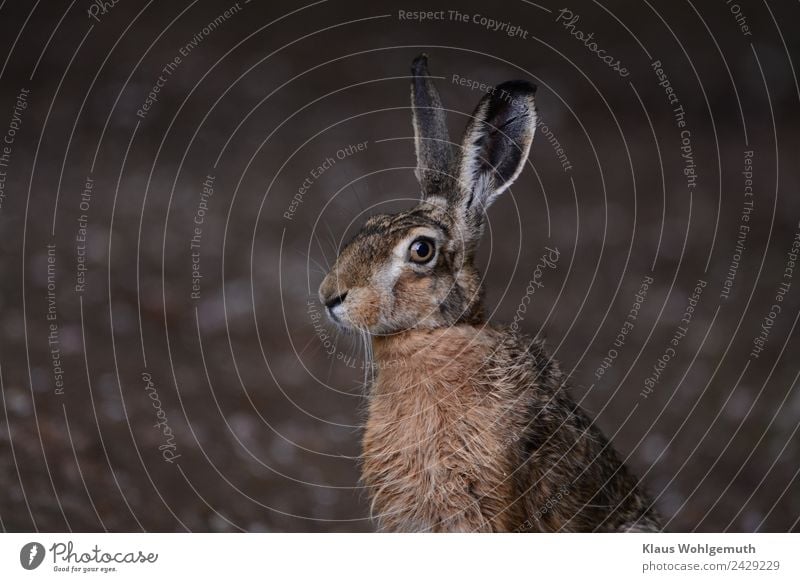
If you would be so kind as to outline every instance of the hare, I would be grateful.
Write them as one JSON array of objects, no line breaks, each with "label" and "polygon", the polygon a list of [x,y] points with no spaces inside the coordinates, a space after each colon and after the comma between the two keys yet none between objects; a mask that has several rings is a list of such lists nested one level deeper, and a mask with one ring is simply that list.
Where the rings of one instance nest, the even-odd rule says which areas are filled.
[{"label": "hare", "polygon": [[542,342],[486,322],[482,304],[482,284],[473,259],[486,222],[486,210],[519,176],[527,159],[536,127],[535,86],[525,81],[508,81],[483,96],[468,123],[459,152],[450,141],[440,98],[428,74],[426,54],[415,58],[412,67],[411,100],[421,202],[409,211],[371,217],[344,248],[320,286],[319,296],[331,319],[341,328],[370,336],[376,374],[368,395],[368,417],[363,438],[362,472],[379,528],[388,531],[502,532],[525,531],[658,531],[661,522],[651,503],[598,428],[566,393],[564,376]]}]

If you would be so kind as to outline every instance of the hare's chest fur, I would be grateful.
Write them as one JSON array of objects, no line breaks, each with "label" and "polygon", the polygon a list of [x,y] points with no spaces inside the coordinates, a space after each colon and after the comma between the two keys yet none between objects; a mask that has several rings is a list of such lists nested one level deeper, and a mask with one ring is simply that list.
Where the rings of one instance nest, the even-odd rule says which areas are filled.
[{"label": "hare's chest fur", "polygon": [[472,329],[452,328],[446,331],[414,332],[414,337],[392,341],[392,346],[376,346],[379,367],[378,377],[370,398],[368,419],[364,439],[363,478],[370,491],[373,515],[385,529],[423,531],[501,531],[512,529],[518,518],[514,504],[514,459],[509,457],[510,446],[516,437],[508,407],[513,400],[502,394],[504,387],[488,381],[486,368],[491,364],[492,338]]}]

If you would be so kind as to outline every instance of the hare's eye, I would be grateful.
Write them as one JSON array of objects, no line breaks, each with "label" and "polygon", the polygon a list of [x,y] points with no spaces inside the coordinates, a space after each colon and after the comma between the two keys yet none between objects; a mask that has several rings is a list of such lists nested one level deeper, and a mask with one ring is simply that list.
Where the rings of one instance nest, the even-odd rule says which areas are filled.
[{"label": "hare's eye", "polygon": [[423,264],[429,262],[433,257],[435,253],[435,246],[432,240],[425,238],[419,238],[412,243],[409,248],[409,260],[418,264]]}]

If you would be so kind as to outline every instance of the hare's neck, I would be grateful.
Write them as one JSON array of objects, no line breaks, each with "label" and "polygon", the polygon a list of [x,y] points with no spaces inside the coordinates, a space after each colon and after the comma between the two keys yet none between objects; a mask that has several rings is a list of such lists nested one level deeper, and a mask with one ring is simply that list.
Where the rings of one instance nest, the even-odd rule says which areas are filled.
[{"label": "hare's neck", "polygon": [[485,326],[457,325],[445,328],[431,329],[418,329],[388,336],[373,336],[373,348],[376,369],[380,378],[419,369],[424,371],[429,375],[436,375],[437,371],[459,365],[470,367],[483,364],[496,339],[494,330]]},{"label": "hare's neck", "polygon": [[518,507],[515,479],[508,478],[520,464],[508,452],[517,448],[508,445],[517,440],[508,424],[507,399],[487,396],[486,366],[496,351],[500,335],[489,328],[458,325],[438,330],[419,330],[374,340],[377,376],[369,398],[369,413],[363,437],[363,480],[370,492],[374,514],[380,516],[381,526],[390,531],[510,531],[525,519]]}]

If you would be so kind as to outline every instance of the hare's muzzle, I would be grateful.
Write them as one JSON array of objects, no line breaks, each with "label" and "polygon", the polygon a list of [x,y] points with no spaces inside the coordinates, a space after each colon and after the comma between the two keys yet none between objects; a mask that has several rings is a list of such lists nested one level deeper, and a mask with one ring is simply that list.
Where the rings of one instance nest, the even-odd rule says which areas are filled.
[{"label": "hare's muzzle", "polygon": [[329,316],[335,323],[342,324],[342,317],[345,311],[344,302],[348,294],[350,286],[345,284],[339,275],[337,270],[335,269],[325,277],[320,286],[319,291],[319,296],[320,302],[324,305]]}]

